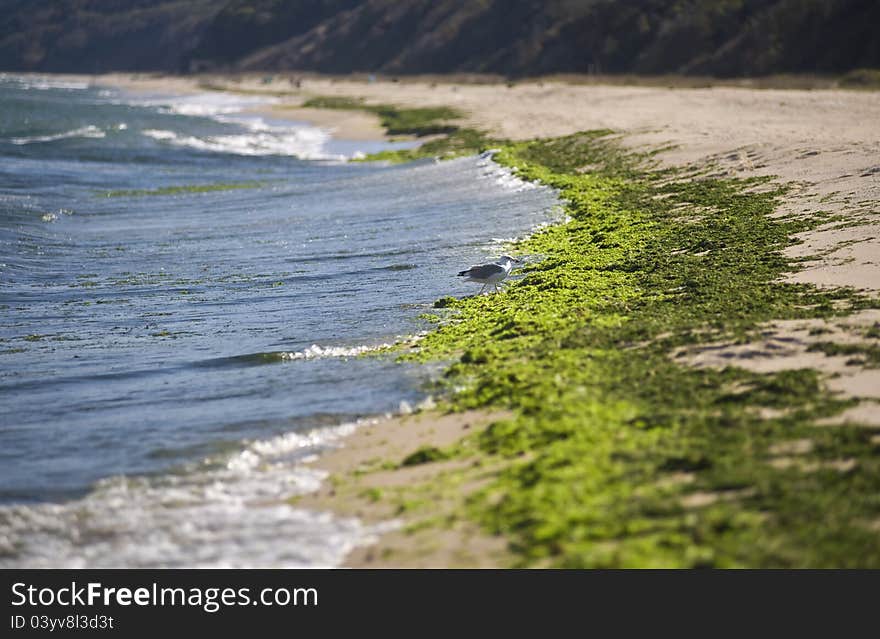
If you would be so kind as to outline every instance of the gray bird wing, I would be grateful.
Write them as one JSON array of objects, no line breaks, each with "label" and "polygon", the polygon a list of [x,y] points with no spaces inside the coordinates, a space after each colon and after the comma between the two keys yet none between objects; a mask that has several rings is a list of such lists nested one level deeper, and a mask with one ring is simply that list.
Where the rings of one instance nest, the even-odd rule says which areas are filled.
[{"label": "gray bird wing", "polygon": [[505,270],[501,265],[489,263],[491,264],[485,264],[473,266],[462,274],[475,279],[485,279],[491,276],[505,272]]}]

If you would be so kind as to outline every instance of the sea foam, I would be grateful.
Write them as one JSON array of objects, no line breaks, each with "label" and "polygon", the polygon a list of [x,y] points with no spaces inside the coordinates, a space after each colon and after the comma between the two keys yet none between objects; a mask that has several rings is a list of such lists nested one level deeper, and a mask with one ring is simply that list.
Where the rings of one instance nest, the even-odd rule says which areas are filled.
[{"label": "sea foam", "polygon": [[317,490],[326,474],[306,464],[319,451],[336,444],[364,422],[354,422],[252,442],[231,456],[206,459],[179,472],[150,477],[115,477],[100,481],[86,497],[61,504],[16,505],[0,508],[0,567],[274,567],[330,567],[339,565],[353,548],[374,542],[378,534],[398,527],[396,521],[371,526],[354,519],[300,509],[288,504],[289,498]]},{"label": "sea foam", "polygon": [[30,90],[84,90],[90,88],[90,82],[40,76],[26,75],[18,75],[0,74],[0,81],[13,82],[23,89]]},{"label": "sea foam", "polygon": [[[270,127],[266,125],[253,125],[252,131],[246,133],[200,136],[180,134],[170,130],[148,129],[141,132],[146,136],[158,141],[176,146],[191,148],[195,150],[253,156],[283,155],[312,160],[331,159],[339,159],[339,156],[326,153],[324,146],[331,136],[322,130],[314,127]],[[250,128],[243,121],[242,126]]]},{"label": "sea foam", "polygon": [[515,175],[512,170],[495,162],[493,156],[498,151],[494,149],[485,152],[480,155],[477,165],[481,170],[482,177],[492,180],[496,184],[506,189],[515,191],[516,192],[530,190],[540,187],[537,183],[526,181]]},{"label": "sea foam", "polygon": [[332,139],[328,131],[302,123],[269,121],[248,111],[256,108],[269,106],[277,102],[275,98],[259,96],[242,96],[218,92],[153,98],[132,98],[129,103],[144,106],[156,107],[162,113],[207,118],[237,128],[237,132],[207,135],[196,135],[176,131],[169,128],[143,130],[143,135],[163,143],[202,151],[251,156],[267,156],[271,155],[290,156],[308,160],[342,160],[343,156],[327,152],[326,145]]},{"label": "sea foam", "polygon": [[60,133],[41,136],[19,137],[8,139],[12,144],[21,145],[50,142],[70,138],[103,138],[107,135],[103,130],[93,125],[86,126]]},{"label": "sea foam", "polygon": [[328,358],[343,358],[356,357],[364,353],[376,351],[393,346],[390,344],[382,344],[370,346],[365,345],[349,347],[333,346],[323,347],[317,344],[313,344],[301,351],[282,353],[281,358],[284,360],[306,360]]}]

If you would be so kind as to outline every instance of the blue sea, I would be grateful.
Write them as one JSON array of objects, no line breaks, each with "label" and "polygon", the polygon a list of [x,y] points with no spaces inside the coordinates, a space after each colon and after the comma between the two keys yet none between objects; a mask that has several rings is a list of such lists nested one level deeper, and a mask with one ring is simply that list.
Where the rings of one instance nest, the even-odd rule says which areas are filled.
[{"label": "blue sea", "polygon": [[0,75],[0,567],[336,566],[351,548],[369,542],[382,527],[290,506],[288,498],[317,488],[324,476],[307,463],[328,446],[340,445],[357,424],[422,402],[435,367],[399,363],[392,356],[358,356],[430,328],[420,317],[438,297],[474,294],[475,288],[454,275],[472,263],[498,257],[507,242],[558,216],[555,193],[518,180],[484,156],[392,166],[347,161],[361,154],[413,143],[347,141],[309,125],[262,116],[269,98],[205,92],[185,95],[140,94],[62,77]]}]

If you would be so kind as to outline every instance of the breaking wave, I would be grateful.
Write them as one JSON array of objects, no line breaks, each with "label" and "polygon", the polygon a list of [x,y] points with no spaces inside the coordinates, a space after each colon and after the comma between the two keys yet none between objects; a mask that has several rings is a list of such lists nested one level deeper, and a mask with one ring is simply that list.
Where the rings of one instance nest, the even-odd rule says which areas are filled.
[{"label": "breaking wave", "polygon": [[356,357],[365,353],[379,350],[391,347],[391,344],[382,344],[370,346],[338,347],[324,347],[314,344],[301,351],[281,353],[281,360],[306,360],[326,358],[341,358]]},{"label": "breaking wave", "polygon": [[43,143],[72,138],[104,138],[107,134],[97,126],[91,125],[60,133],[40,136],[18,137],[9,139],[9,142],[16,145],[23,145],[37,143]]},{"label": "breaking wave", "polygon": [[0,74],[0,81],[3,81],[15,83],[19,88],[27,90],[84,90],[90,88],[90,83],[86,81],[67,79],[25,75],[16,75]]},{"label": "breaking wave", "polygon": [[512,190],[516,192],[536,189],[540,187],[537,183],[526,181],[516,176],[510,169],[495,162],[492,157],[498,151],[494,149],[485,152],[480,155],[477,165],[481,170],[482,177],[490,179],[496,184],[506,189]]},{"label": "breaking wave", "polygon": [[375,542],[376,536],[399,525],[393,521],[371,526],[356,519],[299,509],[289,503],[290,498],[317,490],[326,474],[307,465],[319,451],[335,445],[364,422],[354,422],[300,433],[292,432],[271,439],[255,441],[233,455],[205,460],[180,472],[146,477],[113,477],[99,482],[85,498],[61,504],[15,505],[0,508],[0,567],[56,568],[105,567],[260,567],[273,568],[330,567],[339,565],[353,548]]},{"label": "breaking wave", "polygon": [[251,126],[249,132],[243,133],[203,136],[181,134],[168,130],[147,129],[143,131],[144,135],[158,141],[176,146],[192,148],[196,150],[254,156],[277,155],[293,156],[301,159],[316,160],[342,158],[326,153],[324,146],[331,136],[322,130],[314,127],[272,127],[260,121]]}]

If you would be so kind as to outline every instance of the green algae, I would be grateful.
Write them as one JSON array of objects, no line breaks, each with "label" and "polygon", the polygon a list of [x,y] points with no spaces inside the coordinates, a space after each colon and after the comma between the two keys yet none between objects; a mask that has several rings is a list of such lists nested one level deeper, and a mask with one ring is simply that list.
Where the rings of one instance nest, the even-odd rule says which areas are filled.
[{"label": "green algae", "polygon": [[846,363],[871,368],[876,368],[880,367],[880,346],[869,344],[840,344],[832,342],[817,342],[808,348],[809,351],[818,351],[830,356],[849,356],[853,357]]},{"label": "green algae", "polygon": [[419,465],[451,458],[454,454],[450,451],[447,451],[431,446],[420,448],[403,459],[401,463],[402,467]]},{"label": "green algae", "polygon": [[374,153],[355,161],[385,161],[393,163],[407,162],[426,158],[441,157],[446,159],[479,153],[498,143],[479,130],[455,125],[454,121],[464,117],[460,111],[447,107],[406,108],[388,104],[366,104],[363,99],[332,96],[318,96],[304,102],[304,107],[363,111],[377,115],[388,135],[412,135],[417,137],[438,136],[412,149],[393,150]]},{"label": "green algae", "polygon": [[99,192],[99,196],[110,198],[125,197],[163,196],[226,191],[264,187],[266,182],[254,181],[246,182],[183,185],[163,187],[152,189],[130,189],[103,191]]},{"label": "green algae", "polygon": [[387,104],[367,104],[361,99],[331,96],[317,96],[304,102],[302,107],[313,108],[351,110],[360,110],[377,115],[389,135],[414,135],[420,137],[430,135],[452,133],[458,128],[447,122],[450,120],[460,119],[461,115],[460,111],[447,107],[404,108]]},{"label": "green algae", "polygon": [[479,153],[497,145],[498,141],[491,138],[479,130],[468,128],[455,128],[455,129],[436,139],[426,142],[415,148],[377,152],[369,155],[359,161],[386,161],[392,163],[400,163],[429,158],[435,158],[450,159]]},{"label": "green algae", "polygon": [[164,329],[157,332],[150,333],[151,338],[152,337],[179,339],[181,336],[192,335],[195,333],[188,331],[171,331]]},{"label": "green algae", "polygon": [[383,491],[381,489],[373,487],[363,491],[362,496],[372,502],[377,502],[381,500],[383,495]]},{"label": "green algae", "polygon": [[[854,309],[879,306],[877,300],[847,289],[825,290],[780,281],[793,266],[781,253],[794,235],[821,224],[823,219],[780,219],[768,217],[786,190],[763,180],[714,179],[645,168],[650,156],[622,152],[604,130],[557,139],[506,145],[495,157],[523,177],[557,188],[571,221],[542,230],[511,247],[520,256],[543,256],[527,264],[524,277],[498,295],[440,300],[445,319],[405,358],[423,361],[455,359],[439,384],[452,410],[501,406],[514,412],[471,438],[474,445],[414,453],[414,464],[476,453],[486,459],[510,460],[493,481],[470,497],[463,512],[492,532],[507,536],[520,564],[573,567],[732,566],[781,567],[880,567],[880,538],[874,528],[880,520],[880,457],[865,426],[817,427],[818,422],[853,404],[830,395],[817,372],[809,369],[760,374],[731,366],[721,370],[692,367],[675,361],[676,350],[725,339],[743,343],[758,336],[761,324],[770,320],[838,316]],[[812,444],[795,459],[777,452],[798,439]]]}]

